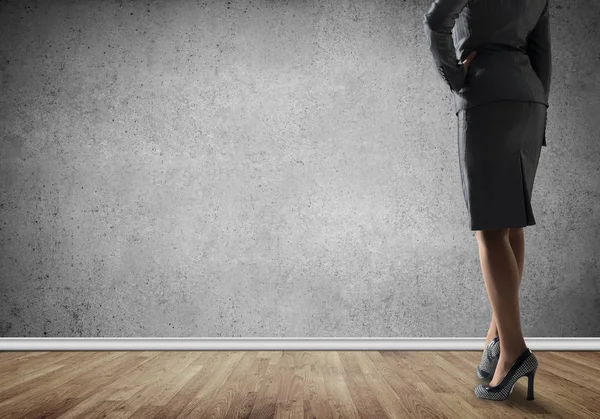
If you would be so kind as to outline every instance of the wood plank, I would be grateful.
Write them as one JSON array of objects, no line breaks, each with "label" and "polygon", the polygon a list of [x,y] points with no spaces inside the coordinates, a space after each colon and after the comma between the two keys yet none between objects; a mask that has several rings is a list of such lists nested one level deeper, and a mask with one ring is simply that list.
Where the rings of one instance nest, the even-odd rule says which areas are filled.
[{"label": "wood plank", "polygon": [[369,385],[366,380],[355,357],[355,352],[340,352],[340,359],[345,372],[345,376],[348,388],[360,417],[366,419],[374,419],[387,417],[381,405],[371,390]]}]

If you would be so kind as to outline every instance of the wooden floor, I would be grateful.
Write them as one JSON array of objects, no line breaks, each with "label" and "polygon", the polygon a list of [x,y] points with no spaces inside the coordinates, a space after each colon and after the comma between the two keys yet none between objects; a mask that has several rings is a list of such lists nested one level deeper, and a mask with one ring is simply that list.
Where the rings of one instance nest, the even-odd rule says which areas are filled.
[{"label": "wooden floor", "polygon": [[0,352],[0,418],[273,418],[600,418],[600,352],[556,352],[534,351],[540,363],[535,378],[535,401],[526,401],[527,377],[520,378],[507,402],[480,400],[473,393],[474,386],[485,382],[476,378],[475,369],[481,358],[481,351],[247,351],[84,352]]}]

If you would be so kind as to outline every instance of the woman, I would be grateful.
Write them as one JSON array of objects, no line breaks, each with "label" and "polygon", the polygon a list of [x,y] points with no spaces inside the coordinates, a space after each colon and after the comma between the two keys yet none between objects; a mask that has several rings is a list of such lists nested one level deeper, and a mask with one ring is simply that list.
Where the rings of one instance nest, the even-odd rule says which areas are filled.
[{"label": "woman", "polygon": [[432,55],[438,71],[451,90],[458,119],[458,151],[463,193],[470,218],[471,231],[475,231],[485,283],[493,314],[481,363],[476,370],[480,378],[492,378],[487,385],[478,385],[474,391],[477,397],[494,400],[506,400],[520,376],[528,376],[528,399],[533,400],[533,384],[538,360],[525,344],[520,324],[519,289],[524,263],[524,227],[536,224],[531,205],[532,188],[542,147],[546,145],[545,133],[551,72],[549,21],[549,0],[436,0],[424,16],[424,28]]}]

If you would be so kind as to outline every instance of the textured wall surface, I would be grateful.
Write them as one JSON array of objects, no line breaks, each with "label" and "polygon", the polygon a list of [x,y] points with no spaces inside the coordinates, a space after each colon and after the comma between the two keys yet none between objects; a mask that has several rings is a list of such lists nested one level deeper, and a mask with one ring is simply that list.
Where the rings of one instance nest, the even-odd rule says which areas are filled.
[{"label": "textured wall surface", "polygon": [[[449,91],[437,73],[425,44],[422,19],[431,1],[264,1],[0,1],[0,336],[335,337],[485,336],[492,314],[481,272],[474,233],[469,230],[458,165],[457,126]],[[532,203],[538,225],[526,228],[526,260],[520,303],[525,336],[600,336],[600,42],[600,3],[595,0],[552,0],[553,79],[548,122],[548,146],[542,152]]]}]

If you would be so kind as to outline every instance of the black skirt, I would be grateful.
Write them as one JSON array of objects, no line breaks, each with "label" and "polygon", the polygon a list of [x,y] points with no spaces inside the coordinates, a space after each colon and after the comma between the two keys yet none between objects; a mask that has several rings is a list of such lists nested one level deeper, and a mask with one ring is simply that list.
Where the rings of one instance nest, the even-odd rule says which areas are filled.
[{"label": "black skirt", "polygon": [[532,191],[545,132],[547,106],[543,103],[510,100],[490,103],[461,110],[458,114],[458,154],[463,193],[469,216],[471,230],[476,230],[525,227],[536,224],[531,204]]}]

